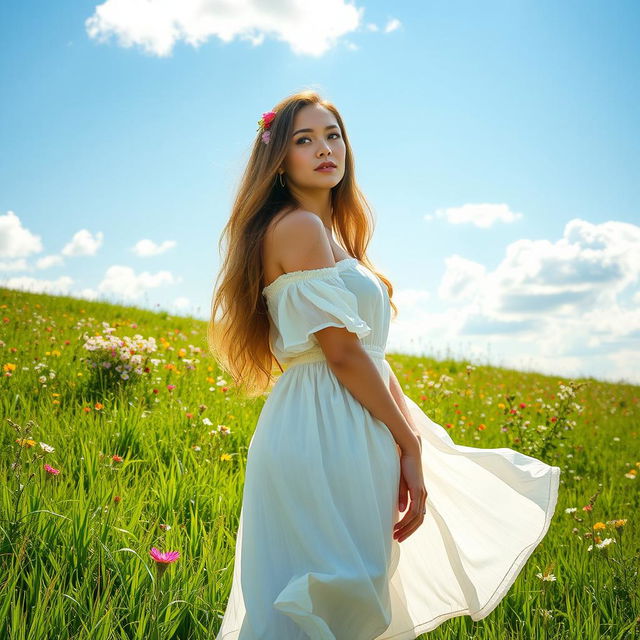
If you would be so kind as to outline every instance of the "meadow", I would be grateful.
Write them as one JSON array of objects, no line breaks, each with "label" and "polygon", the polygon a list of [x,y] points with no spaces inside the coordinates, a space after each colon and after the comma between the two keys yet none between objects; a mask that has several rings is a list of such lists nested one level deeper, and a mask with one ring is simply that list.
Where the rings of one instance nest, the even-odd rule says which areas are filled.
[{"label": "meadow", "polygon": [[[99,302],[0,289],[0,398],[2,413],[0,468],[0,637],[10,640],[213,639],[218,631],[232,579],[234,543],[241,503],[247,447],[265,397],[243,398],[206,350],[205,321]],[[389,353],[387,358],[408,395],[459,444],[483,447],[512,447],[562,467],[559,501],[549,532],[501,603],[488,617],[476,623],[467,617],[451,619],[421,638],[444,640],[578,639],[583,640],[640,638],[639,421],[640,386],[519,372],[483,364]]]}]

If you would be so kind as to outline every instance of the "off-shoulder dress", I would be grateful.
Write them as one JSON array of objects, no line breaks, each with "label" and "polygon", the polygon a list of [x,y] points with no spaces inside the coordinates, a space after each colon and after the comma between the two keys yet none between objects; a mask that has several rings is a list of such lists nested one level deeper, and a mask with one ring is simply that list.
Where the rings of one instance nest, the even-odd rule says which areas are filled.
[{"label": "off-shoulder dress", "polygon": [[217,640],[411,640],[453,617],[467,615],[477,621],[488,615],[501,601],[548,530],[557,502],[560,468],[508,448],[479,448],[455,444],[446,429],[431,420],[411,398],[404,396],[422,440],[423,471],[428,494],[425,519],[422,526],[400,544],[392,538],[393,526],[403,516],[398,510],[400,463],[395,440],[386,425],[376,418],[341,384],[327,363],[314,332],[328,326],[343,327],[357,335],[387,384],[391,373],[385,355],[390,319],[390,307],[387,289],[371,270],[354,258],[347,258],[330,267],[285,273],[263,289],[270,319],[270,350],[286,367],[267,397],[250,440],[235,549],[232,585]]}]

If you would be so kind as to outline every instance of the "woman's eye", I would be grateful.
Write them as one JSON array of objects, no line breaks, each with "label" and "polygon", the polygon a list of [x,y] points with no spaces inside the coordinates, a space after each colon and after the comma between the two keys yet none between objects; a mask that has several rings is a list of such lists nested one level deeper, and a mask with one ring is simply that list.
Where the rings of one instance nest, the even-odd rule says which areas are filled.
[{"label": "woman's eye", "polygon": [[[297,140],[296,144],[300,144],[303,140],[310,139],[308,136],[303,136]],[[340,136],[340,134],[334,132],[328,135],[333,135],[337,136],[338,139]]]}]

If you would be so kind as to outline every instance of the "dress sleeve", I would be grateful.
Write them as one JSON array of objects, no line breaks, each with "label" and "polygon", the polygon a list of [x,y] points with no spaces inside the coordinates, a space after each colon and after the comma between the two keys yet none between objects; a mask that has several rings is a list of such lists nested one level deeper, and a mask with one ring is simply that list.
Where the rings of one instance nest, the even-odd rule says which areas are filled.
[{"label": "dress sleeve", "polygon": [[313,333],[327,327],[343,327],[361,338],[371,333],[371,327],[359,316],[357,296],[345,286],[335,268],[318,269],[284,274],[267,296],[267,305],[276,329],[276,345],[279,350],[291,354],[301,353],[319,344]]}]

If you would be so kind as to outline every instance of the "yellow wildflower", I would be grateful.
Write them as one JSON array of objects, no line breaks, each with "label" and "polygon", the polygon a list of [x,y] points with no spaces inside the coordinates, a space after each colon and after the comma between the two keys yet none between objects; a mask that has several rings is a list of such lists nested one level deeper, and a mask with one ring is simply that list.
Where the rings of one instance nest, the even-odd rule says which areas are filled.
[{"label": "yellow wildflower", "polygon": [[36,444],[35,440],[31,439],[21,438],[23,439],[17,438],[16,441],[20,446],[27,447],[32,447]]}]

